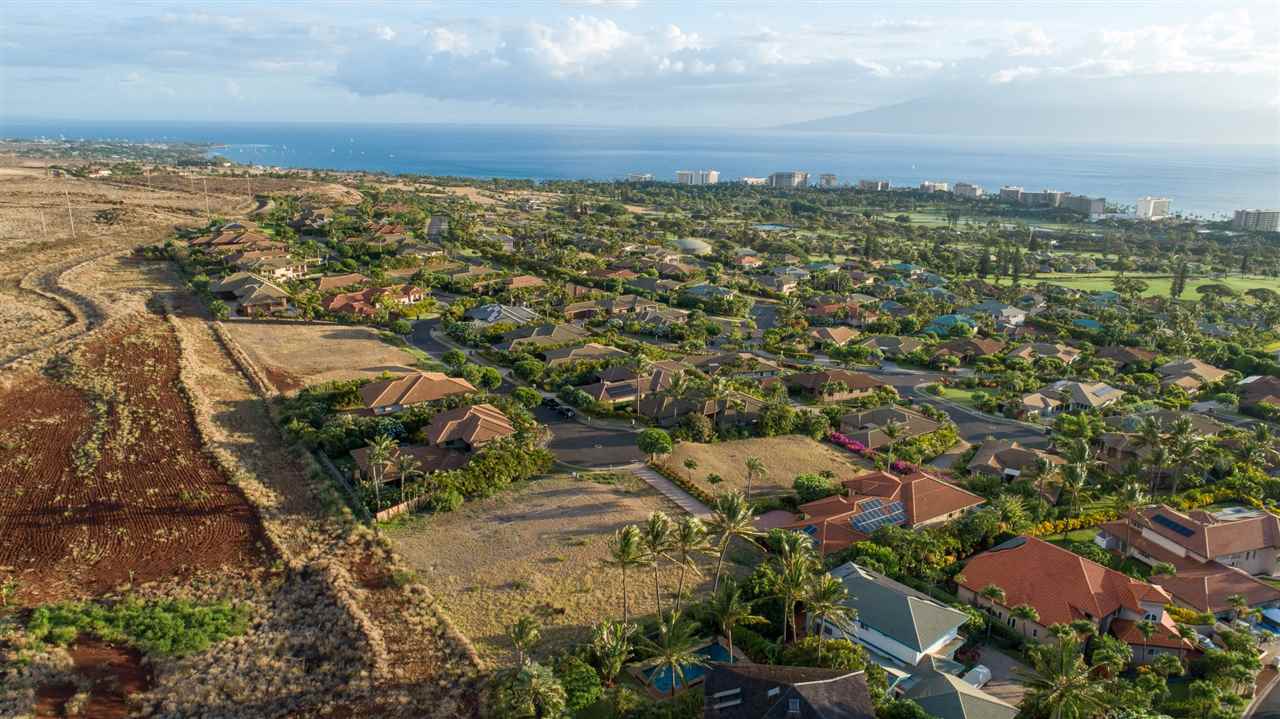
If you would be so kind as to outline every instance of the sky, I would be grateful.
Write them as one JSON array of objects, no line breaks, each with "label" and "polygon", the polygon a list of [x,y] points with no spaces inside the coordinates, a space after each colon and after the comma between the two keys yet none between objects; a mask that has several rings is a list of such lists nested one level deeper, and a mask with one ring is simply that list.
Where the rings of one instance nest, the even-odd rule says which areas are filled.
[{"label": "sky", "polygon": [[640,0],[560,2],[68,2],[11,0],[0,5],[0,114],[8,117],[131,120],[537,123],[664,126],[765,127],[845,114],[925,97],[975,98],[992,92],[1007,97],[1089,98],[1095,108],[1113,100],[1169,113],[1187,104],[1219,111],[1273,112],[1280,144],[1280,2],[1007,1],[1003,2],[673,2]]}]

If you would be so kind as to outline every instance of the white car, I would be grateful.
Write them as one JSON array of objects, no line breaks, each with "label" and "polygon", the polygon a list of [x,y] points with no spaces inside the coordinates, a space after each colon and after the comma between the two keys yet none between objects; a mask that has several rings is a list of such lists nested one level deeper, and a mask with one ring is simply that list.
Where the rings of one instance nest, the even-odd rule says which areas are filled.
[{"label": "white car", "polygon": [[979,664],[975,666],[959,678],[975,687],[980,688],[992,680],[992,673],[990,669],[984,665]]}]

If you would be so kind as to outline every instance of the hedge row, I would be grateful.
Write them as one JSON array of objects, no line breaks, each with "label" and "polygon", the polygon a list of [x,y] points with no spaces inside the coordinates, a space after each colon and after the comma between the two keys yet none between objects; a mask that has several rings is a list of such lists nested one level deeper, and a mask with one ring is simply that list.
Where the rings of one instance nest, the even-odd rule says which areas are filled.
[{"label": "hedge row", "polygon": [[709,507],[715,502],[715,497],[701,488],[689,482],[687,477],[665,465],[656,462],[649,465],[651,469],[669,480]]},{"label": "hedge row", "polygon": [[1095,527],[1105,522],[1116,520],[1121,515],[1115,510],[1105,510],[1107,511],[1094,512],[1078,517],[1041,522],[1032,526],[1026,533],[1033,536],[1041,536],[1059,534],[1067,532]]}]

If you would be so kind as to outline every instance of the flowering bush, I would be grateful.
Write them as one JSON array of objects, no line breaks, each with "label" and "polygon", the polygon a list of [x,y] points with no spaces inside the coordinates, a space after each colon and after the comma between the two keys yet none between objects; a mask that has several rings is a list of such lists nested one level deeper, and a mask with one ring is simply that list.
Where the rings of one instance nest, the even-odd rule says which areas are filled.
[{"label": "flowering bush", "polygon": [[838,432],[833,432],[827,435],[827,440],[842,447],[856,454],[863,455],[870,452],[865,445]]},{"label": "flowering bush", "polygon": [[911,463],[900,460],[895,460],[890,467],[891,471],[897,474],[902,475],[910,474],[919,470],[918,466]]}]

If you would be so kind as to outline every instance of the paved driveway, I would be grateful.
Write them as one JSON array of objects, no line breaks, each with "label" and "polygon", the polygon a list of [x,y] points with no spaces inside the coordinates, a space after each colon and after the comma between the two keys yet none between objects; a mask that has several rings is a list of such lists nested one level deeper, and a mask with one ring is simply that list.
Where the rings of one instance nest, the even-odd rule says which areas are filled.
[{"label": "paved driveway", "polygon": [[571,466],[587,468],[599,468],[623,465],[643,461],[644,455],[636,446],[636,434],[624,429],[566,420],[550,409],[539,407],[533,411],[538,421],[546,424],[553,433],[553,438],[547,446],[559,460]]},{"label": "paved driveway", "polygon": [[983,690],[1003,701],[1015,706],[1019,705],[1026,691],[1025,687],[1018,681],[1019,672],[1024,672],[1030,669],[1027,665],[991,646],[982,646],[979,663],[988,667],[992,673],[992,680],[982,688]]}]

